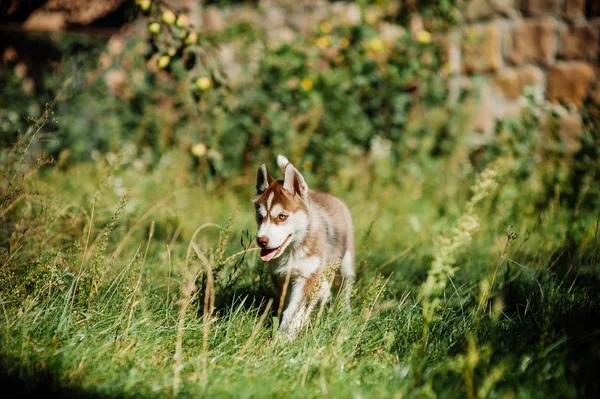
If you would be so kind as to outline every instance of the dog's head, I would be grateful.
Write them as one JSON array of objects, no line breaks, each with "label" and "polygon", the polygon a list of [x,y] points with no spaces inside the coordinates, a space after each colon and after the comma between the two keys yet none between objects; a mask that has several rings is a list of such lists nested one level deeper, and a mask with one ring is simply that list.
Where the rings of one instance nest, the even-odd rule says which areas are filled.
[{"label": "dog's head", "polygon": [[285,158],[280,156],[277,161],[284,174],[283,180],[276,180],[271,177],[265,164],[261,165],[258,170],[255,192],[256,196],[254,200],[258,228],[257,243],[261,249],[260,256],[263,261],[269,261],[280,256],[291,243],[303,241],[308,228],[308,188],[302,174]]}]

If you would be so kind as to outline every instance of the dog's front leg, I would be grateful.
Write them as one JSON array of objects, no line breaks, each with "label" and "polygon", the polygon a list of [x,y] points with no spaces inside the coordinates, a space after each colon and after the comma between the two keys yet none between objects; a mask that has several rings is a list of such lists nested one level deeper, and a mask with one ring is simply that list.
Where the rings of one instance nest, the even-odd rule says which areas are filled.
[{"label": "dog's front leg", "polygon": [[313,310],[319,301],[326,302],[329,296],[331,288],[329,281],[324,281],[320,282],[321,286],[317,292],[312,295],[312,297],[307,298],[307,305],[303,309],[304,311],[301,317],[303,325],[308,321]]},{"label": "dog's front leg", "polygon": [[289,300],[286,308],[283,313],[278,332],[279,335],[284,335],[291,341],[296,337],[302,326],[303,316],[305,312],[306,300],[304,290],[306,283],[306,279],[302,277],[297,277],[292,284]]}]

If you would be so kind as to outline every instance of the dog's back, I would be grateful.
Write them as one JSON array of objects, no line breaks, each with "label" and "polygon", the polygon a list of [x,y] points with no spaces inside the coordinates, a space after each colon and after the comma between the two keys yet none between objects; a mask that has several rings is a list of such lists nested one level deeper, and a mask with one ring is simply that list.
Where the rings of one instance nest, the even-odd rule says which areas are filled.
[{"label": "dog's back", "polygon": [[320,230],[326,244],[327,248],[319,255],[326,259],[326,263],[329,264],[339,259],[341,262],[340,270],[343,276],[348,277],[354,277],[354,240],[352,220],[350,213],[346,205],[339,199],[330,194],[316,191],[310,191],[309,198],[311,207],[310,211],[315,213],[316,219],[321,222]]}]

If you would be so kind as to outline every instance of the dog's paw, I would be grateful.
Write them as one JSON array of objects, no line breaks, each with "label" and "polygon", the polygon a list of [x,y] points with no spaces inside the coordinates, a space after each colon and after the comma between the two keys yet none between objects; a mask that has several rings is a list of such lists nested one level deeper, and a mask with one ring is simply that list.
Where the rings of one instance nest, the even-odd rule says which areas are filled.
[{"label": "dog's paw", "polygon": [[289,343],[294,342],[297,337],[300,331],[300,329],[294,328],[290,328],[284,331],[279,331],[277,335],[277,338],[282,341]]},{"label": "dog's paw", "polygon": [[277,333],[277,338],[282,339],[288,342],[292,342],[296,338],[302,327],[302,317],[287,317],[284,313],[284,317],[283,317]]}]

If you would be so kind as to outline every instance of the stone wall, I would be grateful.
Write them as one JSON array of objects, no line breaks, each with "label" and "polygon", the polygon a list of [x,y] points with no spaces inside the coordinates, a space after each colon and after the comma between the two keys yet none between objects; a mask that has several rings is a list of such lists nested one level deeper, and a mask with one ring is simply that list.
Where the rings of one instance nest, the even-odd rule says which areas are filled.
[{"label": "stone wall", "polygon": [[8,8],[5,15],[0,16],[1,21],[7,18],[10,22],[11,14],[15,14],[17,19],[23,14],[29,14],[22,24],[23,30],[49,32],[65,30],[68,26],[72,26],[76,25],[80,26],[87,25],[95,21],[108,15],[116,10],[123,4],[125,0],[50,0],[41,2],[39,1],[13,0]]},{"label": "stone wall", "polygon": [[536,85],[548,101],[562,105],[573,111],[565,115],[563,124],[577,130],[581,122],[575,110],[589,96],[600,101],[600,88],[596,81],[599,67],[600,0],[472,0],[466,3],[465,16],[469,24],[461,29],[460,43],[461,55],[460,66],[456,65],[464,76],[462,83],[479,80],[482,91],[480,111],[475,128],[486,132],[493,128],[494,119],[519,113],[522,103],[517,100],[526,85]]},{"label": "stone wall", "polygon": [[[449,67],[457,78],[453,85],[455,91],[466,86],[477,86],[481,93],[473,129],[490,134],[497,118],[518,115],[524,102],[519,100],[525,86],[534,85],[551,102],[562,104],[573,111],[566,115],[567,124],[576,128],[581,124],[576,111],[588,96],[600,102],[600,85],[595,83],[599,65],[600,0],[467,0],[463,10],[464,24],[450,32],[432,32],[434,38],[442,41],[448,52]],[[218,30],[233,22],[246,21],[261,25],[274,40],[291,40],[297,31],[307,35],[315,34],[319,22],[326,20],[333,24],[357,24],[364,17],[377,25],[384,42],[394,39],[404,28],[381,21],[381,9],[369,9],[363,17],[356,4],[345,2],[308,1],[299,3],[261,0],[257,6],[228,9],[219,9],[212,7],[198,8],[197,3],[184,0],[173,0],[180,8],[190,4],[190,11],[199,25],[208,30]],[[429,29],[430,24],[415,14],[408,27],[414,35],[424,29]],[[223,51],[226,56],[225,64],[234,64],[234,51],[230,48]]]}]

